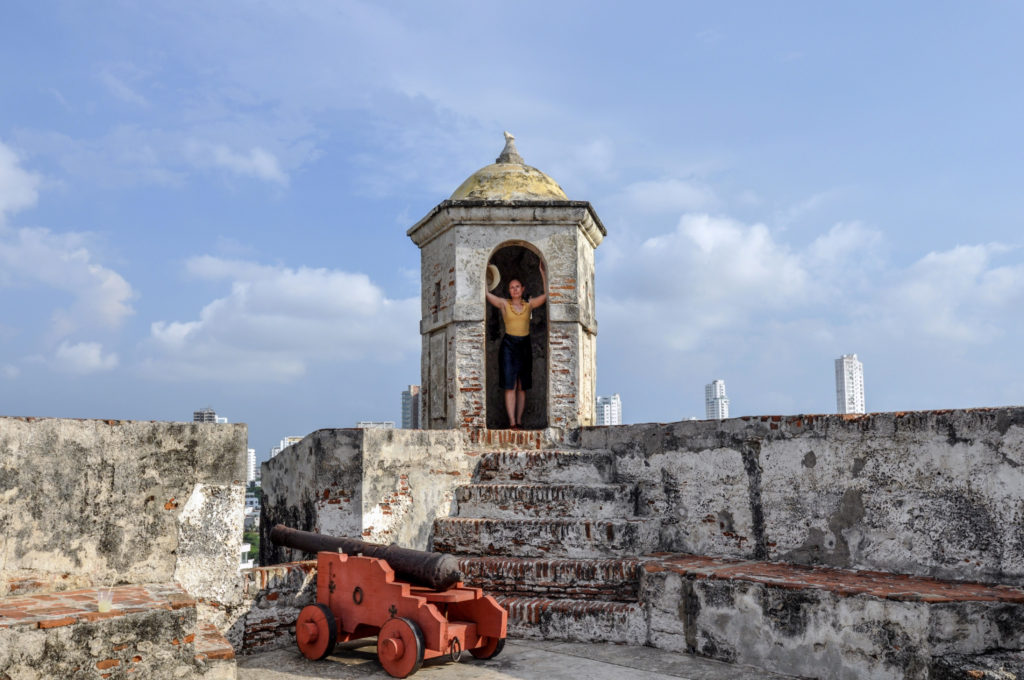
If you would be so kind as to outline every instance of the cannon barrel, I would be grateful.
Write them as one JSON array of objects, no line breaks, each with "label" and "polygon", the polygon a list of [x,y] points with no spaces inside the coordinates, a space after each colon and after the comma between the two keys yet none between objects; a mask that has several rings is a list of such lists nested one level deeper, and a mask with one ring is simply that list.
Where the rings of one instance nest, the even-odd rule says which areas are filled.
[{"label": "cannon barrel", "polygon": [[368,556],[385,560],[400,579],[439,590],[446,590],[463,579],[455,557],[441,553],[402,548],[393,544],[388,546],[365,542],[358,539],[328,536],[289,528],[281,524],[276,524],[268,536],[274,544],[311,553],[340,550],[347,554]]}]

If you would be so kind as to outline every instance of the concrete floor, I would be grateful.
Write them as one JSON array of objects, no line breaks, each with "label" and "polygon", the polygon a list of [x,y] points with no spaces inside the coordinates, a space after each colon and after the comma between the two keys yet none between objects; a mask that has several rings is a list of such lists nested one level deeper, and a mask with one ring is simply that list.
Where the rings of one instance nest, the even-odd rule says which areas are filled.
[{"label": "concrete floor", "polygon": [[[459,663],[429,661],[412,677],[439,680],[618,680],[625,678],[640,680],[773,680],[791,677],[772,674],[761,670],[651,648],[595,643],[569,643],[526,640],[509,641],[500,655],[487,661],[479,661],[466,654]],[[238,659],[238,680],[369,679],[390,679],[377,662],[373,642],[368,647],[355,643],[339,645],[334,656],[319,662],[312,662],[301,656],[297,649],[285,649]]]}]

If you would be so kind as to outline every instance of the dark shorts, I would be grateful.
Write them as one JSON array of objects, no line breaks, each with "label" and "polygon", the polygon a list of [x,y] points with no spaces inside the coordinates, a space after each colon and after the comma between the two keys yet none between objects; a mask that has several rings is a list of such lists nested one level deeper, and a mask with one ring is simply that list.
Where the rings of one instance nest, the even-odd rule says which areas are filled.
[{"label": "dark shorts", "polygon": [[532,388],[532,356],[530,336],[513,336],[506,334],[501,343],[499,353],[499,380],[501,388],[507,390],[515,389],[517,378],[522,389],[526,390]]}]

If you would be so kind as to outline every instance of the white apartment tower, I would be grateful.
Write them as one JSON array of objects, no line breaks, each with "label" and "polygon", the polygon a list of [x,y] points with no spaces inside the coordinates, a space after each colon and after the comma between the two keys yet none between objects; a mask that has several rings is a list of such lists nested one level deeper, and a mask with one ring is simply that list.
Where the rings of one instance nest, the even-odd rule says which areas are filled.
[{"label": "white apartment tower", "polygon": [[420,429],[420,385],[409,385],[407,389],[402,392],[402,429]]},{"label": "white apartment tower", "polygon": [[620,395],[617,393],[610,396],[599,396],[596,400],[596,425],[622,425],[622,411]]},{"label": "white apartment tower", "polygon": [[706,418],[709,420],[721,420],[729,417],[729,400],[726,395],[726,390],[724,380],[717,379],[705,386]]},{"label": "white apartment tower", "polygon": [[256,481],[256,452],[254,448],[247,448],[247,484]]},{"label": "white apartment tower", "polygon": [[866,413],[863,373],[863,365],[858,359],[856,354],[848,354],[835,360],[837,410],[838,414],[861,414]]}]

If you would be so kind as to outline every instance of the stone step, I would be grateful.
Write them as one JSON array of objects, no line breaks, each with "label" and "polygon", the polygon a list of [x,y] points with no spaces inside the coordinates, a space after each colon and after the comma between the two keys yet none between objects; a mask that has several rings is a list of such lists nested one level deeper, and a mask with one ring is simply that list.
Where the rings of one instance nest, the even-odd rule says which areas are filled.
[{"label": "stone step", "polygon": [[207,622],[197,624],[194,643],[196,664],[202,669],[203,680],[236,680],[237,676],[235,653],[231,644],[220,632],[214,624]]},{"label": "stone step", "polygon": [[614,482],[614,457],[609,451],[595,450],[573,451],[546,450],[542,451],[490,451],[481,453],[477,481],[486,482],[509,482],[576,484],[598,484]]},{"label": "stone step", "polygon": [[930,675],[927,669],[964,668],[974,663],[974,671],[1000,660],[986,655],[998,650],[1016,659],[1024,648],[1024,589],[1008,586],[946,581],[904,575],[697,556],[678,555],[649,558],[643,564],[639,597],[649,608],[649,645],[665,649],[683,649],[712,658],[800,676],[887,679],[911,677],[1012,677],[996,675]]},{"label": "stone step", "polygon": [[615,557],[642,555],[656,549],[659,539],[660,521],[648,519],[546,519],[530,518],[508,519],[454,518],[435,519],[433,550],[464,555],[502,555],[514,557],[555,557],[588,558]]},{"label": "stone step", "polygon": [[587,642],[611,642],[641,645],[645,643],[647,632],[646,615],[643,607],[638,603],[606,602],[583,600],[515,597],[500,596],[495,599],[508,611],[508,637]]},{"label": "stone step", "polygon": [[462,486],[456,489],[457,515],[463,517],[509,518],[514,517],[576,517],[596,519],[625,518],[635,516],[636,491],[634,486],[605,484],[524,484],[487,483]]},{"label": "stone step", "polygon": [[459,558],[459,564],[468,585],[482,588],[490,594],[519,597],[637,602],[641,561],[635,558],[615,559],[557,559],[472,556]]}]

